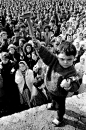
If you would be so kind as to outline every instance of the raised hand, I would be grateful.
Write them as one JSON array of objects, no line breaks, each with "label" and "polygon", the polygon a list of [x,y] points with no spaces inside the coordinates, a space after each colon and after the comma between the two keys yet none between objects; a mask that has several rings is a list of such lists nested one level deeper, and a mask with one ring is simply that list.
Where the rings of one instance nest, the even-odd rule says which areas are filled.
[{"label": "raised hand", "polygon": [[35,48],[38,49],[41,47],[41,42],[34,37],[33,38],[33,43]]}]

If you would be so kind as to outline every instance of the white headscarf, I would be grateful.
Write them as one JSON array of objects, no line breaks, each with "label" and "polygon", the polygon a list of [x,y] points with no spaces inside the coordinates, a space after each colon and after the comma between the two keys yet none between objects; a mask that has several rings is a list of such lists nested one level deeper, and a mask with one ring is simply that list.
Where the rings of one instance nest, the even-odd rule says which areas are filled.
[{"label": "white headscarf", "polygon": [[[82,55],[80,58],[80,62],[75,64],[75,68],[78,73],[79,73],[81,78],[82,78],[83,75],[85,71],[86,66],[85,68],[86,63],[86,59],[85,55]],[[82,59],[84,59],[84,62],[81,62]]]}]

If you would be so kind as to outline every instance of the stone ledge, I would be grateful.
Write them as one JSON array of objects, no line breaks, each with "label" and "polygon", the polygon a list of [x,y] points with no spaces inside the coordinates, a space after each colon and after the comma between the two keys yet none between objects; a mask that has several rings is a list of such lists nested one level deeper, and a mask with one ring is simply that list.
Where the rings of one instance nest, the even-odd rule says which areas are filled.
[{"label": "stone ledge", "polygon": [[86,130],[86,99],[86,93],[82,93],[84,94],[79,94],[78,96],[74,96],[67,98],[66,103],[66,113],[64,117],[64,121],[61,127],[60,128],[56,127],[52,124],[52,120],[56,117],[56,111],[50,111],[46,109],[46,105],[43,105],[39,107],[32,108],[28,110],[23,111],[19,113],[15,113],[15,114],[4,117],[3,116],[0,120],[0,130],[75,130],[75,127],[78,130]]}]

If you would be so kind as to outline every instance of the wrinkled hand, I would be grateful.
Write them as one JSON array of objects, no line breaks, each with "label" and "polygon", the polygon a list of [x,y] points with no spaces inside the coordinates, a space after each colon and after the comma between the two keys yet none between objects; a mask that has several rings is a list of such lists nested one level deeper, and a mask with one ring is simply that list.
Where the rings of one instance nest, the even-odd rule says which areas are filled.
[{"label": "wrinkled hand", "polygon": [[68,80],[64,79],[61,83],[60,86],[66,90],[69,90],[71,88],[70,84],[71,80],[69,78]]}]

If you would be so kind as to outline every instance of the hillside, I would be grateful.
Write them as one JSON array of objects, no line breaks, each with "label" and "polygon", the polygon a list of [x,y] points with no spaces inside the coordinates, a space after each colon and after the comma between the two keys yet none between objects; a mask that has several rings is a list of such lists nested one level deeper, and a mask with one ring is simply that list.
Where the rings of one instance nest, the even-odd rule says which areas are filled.
[{"label": "hillside", "polygon": [[64,117],[64,120],[61,126],[59,127],[54,126],[52,123],[53,118],[56,116],[56,112],[55,111],[51,111],[46,109],[46,105],[43,105],[39,107],[34,108],[18,113],[16,113],[12,115],[6,117],[2,117],[0,120],[0,130],[86,130],[86,93],[82,93],[84,94],[79,94],[78,96],[74,96],[69,98],[67,98],[66,103],[66,113]]}]

